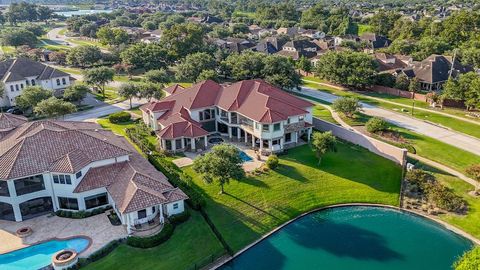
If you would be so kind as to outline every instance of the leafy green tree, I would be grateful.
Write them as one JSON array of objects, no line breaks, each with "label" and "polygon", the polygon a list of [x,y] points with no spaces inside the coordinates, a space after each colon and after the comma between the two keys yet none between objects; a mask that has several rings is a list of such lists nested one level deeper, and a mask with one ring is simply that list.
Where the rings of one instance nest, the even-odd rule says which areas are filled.
[{"label": "leafy green tree", "polygon": [[472,83],[469,88],[469,89],[466,94],[466,97],[465,104],[468,110],[475,109],[480,109],[480,77],[477,77],[476,79],[472,81]]},{"label": "leafy green tree", "polygon": [[456,270],[473,270],[480,269],[480,247],[476,246],[471,250],[463,254],[463,255],[459,260],[454,263],[453,268]]},{"label": "leafy green tree", "polygon": [[151,70],[145,73],[144,76],[146,81],[148,82],[155,83],[159,84],[164,85],[170,82],[170,77],[165,69],[158,69],[154,70]]},{"label": "leafy green tree", "polygon": [[412,54],[412,57],[417,60],[422,60],[433,54],[442,54],[447,51],[451,48],[449,44],[442,40],[438,38],[437,38],[426,37],[421,39],[417,44],[416,42],[415,50]]},{"label": "leafy green tree", "polygon": [[45,31],[43,27],[37,24],[29,23],[25,25],[24,24],[23,29],[24,29],[31,32],[36,36],[39,37],[45,34]]},{"label": "leafy green tree", "polygon": [[196,80],[196,82],[198,82],[206,80],[211,80],[217,82],[218,82],[218,75],[216,71],[215,70],[207,69],[208,70],[203,70],[199,75]]},{"label": "leafy green tree", "polygon": [[87,84],[92,85],[98,87],[101,91],[103,98],[105,98],[105,85],[112,81],[115,74],[115,72],[112,68],[104,67],[97,67],[99,68],[95,68],[89,69],[84,71],[84,80]]},{"label": "leafy green tree", "polygon": [[251,51],[246,51],[240,54],[232,54],[226,58],[226,59],[223,63],[225,67],[227,73],[231,76],[236,80],[244,80],[248,79],[259,78],[262,76],[262,72],[264,68],[264,64],[263,60],[266,56],[264,54]]},{"label": "leafy green tree", "polygon": [[336,112],[340,112],[344,114],[346,116],[350,118],[352,118],[357,111],[362,107],[357,98],[351,97],[342,97],[337,99],[333,102],[332,107]]},{"label": "leafy green tree", "polygon": [[408,40],[402,39],[395,39],[386,50],[387,52],[395,54],[409,55],[413,52],[414,52],[416,48],[414,42]]},{"label": "leafy green tree", "polygon": [[177,67],[177,71],[176,76],[177,80],[196,81],[200,74],[204,70],[213,70],[216,68],[216,64],[215,60],[212,56],[208,54],[203,52],[198,52],[200,53],[195,53],[187,55],[185,59],[181,61],[181,62]]},{"label": "leafy green tree", "polygon": [[470,166],[466,169],[467,175],[468,175],[474,180],[477,182],[476,189],[476,191],[474,192],[478,193],[480,181],[480,164],[475,164]]},{"label": "leafy green tree", "polygon": [[402,90],[407,90],[409,87],[410,83],[409,79],[406,75],[402,73],[397,76],[395,82],[395,88]]},{"label": "leafy green tree", "polygon": [[98,26],[95,22],[91,22],[83,25],[79,28],[79,31],[80,35],[87,37],[93,38],[97,37]]},{"label": "leafy green tree", "polygon": [[164,92],[162,89],[162,87],[157,84],[153,83],[146,82],[142,83],[136,84],[139,91],[139,97],[142,98],[148,99],[149,103],[150,102],[152,98],[158,100],[159,100],[164,96]]},{"label": "leafy green tree", "polygon": [[34,111],[37,115],[51,118],[52,117],[56,118],[57,117],[72,113],[76,111],[76,107],[72,103],[61,100],[52,96],[52,97],[41,101],[34,107]]},{"label": "leafy green tree", "polygon": [[480,107],[480,76],[473,72],[462,74],[456,79],[449,79],[443,87],[443,97],[450,98],[456,100],[464,100],[468,110],[476,107]]},{"label": "leafy green tree", "polygon": [[132,99],[135,97],[139,96],[140,92],[139,88],[134,84],[132,83],[128,83],[126,84],[122,84],[118,90],[118,95],[122,96],[121,97],[129,99],[130,107],[131,110],[132,108]]},{"label": "leafy green tree", "polygon": [[8,30],[2,32],[1,37],[1,41],[2,45],[18,47],[18,46],[27,45],[34,48],[38,41],[37,37],[31,32],[25,29],[19,28],[18,29]]},{"label": "leafy green tree", "polygon": [[246,176],[242,166],[243,161],[240,157],[238,148],[232,145],[226,144],[221,144],[213,147],[211,151],[202,156],[197,157],[194,161],[193,168],[196,172],[202,175],[203,180],[207,183],[216,182],[221,188],[221,193],[224,193],[224,185],[229,183],[230,179],[239,180]]},{"label": "leafy green tree", "polygon": [[322,56],[316,66],[316,73],[319,77],[335,83],[356,87],[364,88],[365,87],[373,84],[375,80],[377,64],[375,60],[370,56],[364,53],[358,52],[342,51],[344,52],[329,52]]},{"label": "leafy green tree", "polygon": [[63,97],[66,101],[73,102],[77,102],[81,105],[81,102],[86,96],[89,91],[89,89],[86,85],[80,84],[76,84],[70,86],[66,88],[64,92]]},{"label": "leafy green tree", "polygon": [[383,118],[377,117],[372,117],[366,122],[365,126],[367,131],[371,133],[376,133],[378,132],[387,130],[389,128],[388,124]]},{"label": "leafy green tree", "polygon": [[43,21],[46,23],[44,24],[48,24],[48,20],[52,17],[53,12],[49,7],[45,6],[38,6],[37,9],[38,20]]},{"label": "leafy green tree", "polygon": [[263,59],[264,65],[261,76],[268,82],[280,88],[289,89],[298,88],[301,81],[300,75],[296,72],[294,63],[290,59],[277,55],[270,55]]},{"label": "leafy green tree", "polygon": [[423,31],[423,29],[418,25],[420,24],[416,21],[412,21],[408,19],[402,18],[401,18],[396,21],[395,22],[393,27],[389,32],[389,37],[394,40],[399,39],[408,40],[412,40],[419,39]]},{"label": "leafy green tree", "polygon": [[101,44],[106,45],[118,46],[122,44],[127,44],[129,40],[129,38],[128,33],[124,30],[120,28],[114,28],[107,26],[105,26],[100,28],[96,34],[99,39],[101,43]]},{"label": "leafy green tree", "polygon": [[204,42],[206,31],[202,25],[194,23],[182,23],[180,24],[175,24],[170,28],[165,29],[162,35],[160,43],[166,48],[170,57],[175,60],[178,60],[183,58],[190,54],[202,51],[205,47],[205,40]]},{"label": "leafy green tree", "polygon": [[322,164],[321,163],[322,158],[326,153],[331,152],[335,152],[337,151],[336,144],[336,138],[332,133],[331,131],[330,131],[322,133],[320,132],[314,132],[312,136],[312,148],[315,153],[317,158],[318,158],[318,165]]},{"label": "leafy green tree", "polygon": [[416,78],[412,78],[409,83],[408,90],[409,91],[413,93],[417,93],[420,89],[420,83],[419,79],[415,77]]},{"label": "leafy green tree", "polygon": [[304,71],[308,73],[312,72],[313,66],[312,68],[312,63],[310,60],[303,56],[301,56],[300,59],[297,60],[296,65],[297,68]]},{"label": "leafy green tree", "polygon": [[478,29],[480,26],[480,14],[477,12],[469,10],[462,10],[454,13],[450,16],[445,19],[442,24],[442,30],[439,36],[449,44],[456,46],[472,38],[476,34],[478,33]]},{"label": "leafy green tree", "polygon": [[82,67],[91,66],[99,62],[102,58],[102,54],[100,49],[96,46],[88,45],[83,46],[78,46],[73,48],[69,50],[66,57],[66,61],[69,65]]},{"label": "leafy green tree", "polygon": [[390,31],[394,28],[395,22],[399,19],[401,15],[392,11],[388,11],[380,10],[380,11],[370,18],[369,25],[371,26],[372,32],[381,35],[388,35],[389,31]]},{"label": "leafy green tree", "polygon": [[38,86],[31,86],[25,88],[20,96],[16,97],[15,102],[16,100],[16,105],[24,111],[26,111],[30,109],[35,107],[38,103],[51,97],[52,97],[52,91],[44,89]]},{"label": "leafy green tree", "polygon": [[167,68],[167,64],[171,62],[167,54],[167,52],[161,45],[157,44],[152,44],[138,43],[130,46],[119,55],[124,63],[133,66],[133,68],[138,69],[142,68],[146,70],[159,69],[163,69]]}]

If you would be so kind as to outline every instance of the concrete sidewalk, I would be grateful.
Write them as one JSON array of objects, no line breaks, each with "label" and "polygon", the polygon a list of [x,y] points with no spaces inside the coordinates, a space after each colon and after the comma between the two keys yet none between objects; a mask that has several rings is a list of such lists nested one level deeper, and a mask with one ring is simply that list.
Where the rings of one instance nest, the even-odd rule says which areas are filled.
[{"label": "concrete sidewalk", "polygon": [[[109,105],[103,105],[87,111],[79,112],[65,116],[64,120],[71,121],[82,121],[93,122],[100,117],[108,115],[117,112],[130,109],[130,104],[129,99],[121,102]],[[137,107],[149,102],[145,99],[132,99],[132,107]]]}]

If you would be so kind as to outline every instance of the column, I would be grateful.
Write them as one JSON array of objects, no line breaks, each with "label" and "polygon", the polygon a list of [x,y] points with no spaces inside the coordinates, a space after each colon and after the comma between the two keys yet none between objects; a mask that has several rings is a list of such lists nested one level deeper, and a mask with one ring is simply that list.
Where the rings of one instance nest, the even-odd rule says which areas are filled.
[{"label": "column", "polygon": [[204,136],[204,138],[205,150],[208,146],[208,143],[207,136]]},{"label": "column", "polygon": [[18,222],[19,222],[23,221],[22,214],[21,216],[21,211],[19,206],[20,205],[16,203],[12,203],[12,207],[14,212],[15,221]]},{"label": "column", "polygon": [[191,138],[191,148],[194,153],[195,151],[196,146],[195,143],[196,145],[195,139],[196,138]]},{"label": "column", "polygon": [[270,151],[273,151],[273,143],[271,139],[269,140],[268,141],[268,146]]},{"label": "column", "polygon": [[252,148],[255,148],[255,135],[254,137],[252,133]]},{"label": "column", "polygon": [[280,140],[280,149],[283,150],[284,148],[284,140],[283,136]]},{"label": "column", "polygon": [[298,143],[298,131],[294,133],[295,135],[295,143]]},{"label": "column", "polygon": [[244,132],[244,136],[245,146],[248,142],[248,133]]},{"label": "column", "polygon": [[237,127],[236,130],[237,128],[237,138],[240,143],[241,133],[241,129]]},{"label": "column", "polygon": [[[228,127],[228,133],[229,139],[232,139],[232,128],[230,127]],[[230,118],[230,115],[229,116]]]},{"label": "column", "polygon": [[172,149],[171,149],[174,153],[176,149],[176,140],[172,139],[174,140],[169,140],[171,141]]},{"label": "column", "polygon": [[312,128],[309,128],[307,132],[308,138],[307,136],[307,141],[310,141],[311,134],[312,132]]},{"label": "column", "polygon": [[159,208],[160,212],[160,216],[159,216],[160,218],[160,222],[163,223],[164,223],[163,207],[163,206],[164,205],[160,205]]},{"label": "column", "polygon": [[184,149],[185,147],[185,138],[181,138],[181,148]]}]

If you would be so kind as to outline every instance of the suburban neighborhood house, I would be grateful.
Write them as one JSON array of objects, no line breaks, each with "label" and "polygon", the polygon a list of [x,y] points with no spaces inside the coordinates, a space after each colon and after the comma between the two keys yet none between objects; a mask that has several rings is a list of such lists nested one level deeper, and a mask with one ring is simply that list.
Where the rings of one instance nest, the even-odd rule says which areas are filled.
[{"label": "suburban neighborhood house", "polygon": [[194,85],[190,88],[184,89],[178,86],[171,86],[165,91],[172,94],[162,100],[149,103],[141,107],[144,123],[155,130],[164,150],[172,152],[183,151],[195,151],[199,149],[204,149],[208,146],[209,135],[220,134],[227,137],[231,140],[242,142],[266,155],[282,151],[287,148],[297,145],[301,138],[308,140],[312,131],[312,103],[296,97],[261,80],[247,80],[234,83],[230,85],[221,85],[211,80],[207,80]]},{"label": "suburban neighborhood house", "polygon": [[24,88],[37,85],[45,89],[52,90],[55,94],[71,85],[72,79],[69,74],[46,65],[24,58],[17,58],[0,62],[0,77],[5,89],[5,93],[3,97],[0,96],[0,107],[7,107],[15,105],[15,98],[22,94]]},{"label": "suburban neighborhood house", "polygon": [[0,220],[21,221],[58,210],[75,211],[89,211],[109,205],[114,209],[122,224],[126,226],[128,233],[135,233],[136,228],[153,220],[162,223],[164,218],[184,211],[184,202],[188,197],[179,189],[172,186],[164,175],[158,171],[147,161],[124,139],[109,131],[103,130],[97,123],[56,121],[47,120],[28,122],[25,118],[8,114],[0,114]]}]

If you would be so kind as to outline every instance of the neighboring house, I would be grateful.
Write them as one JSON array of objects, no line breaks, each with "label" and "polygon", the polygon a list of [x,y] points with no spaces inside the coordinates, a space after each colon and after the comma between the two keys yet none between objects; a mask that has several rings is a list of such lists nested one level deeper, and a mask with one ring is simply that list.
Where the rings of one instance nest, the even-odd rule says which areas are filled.
[{"label": "neighboring house", "polygon": [[420,62],[414,62],[408,67],[396,73],[396,75],[404,73],[403,74],[410,78],[416,77],[420,82],[421,90],[430,91],[440,91],[444,83],[451,77],[455,78],[460,74],[469,72],[474,70],[469,66],[463,66],[457,59],[453,60],[450,56],[437,55],[433,54]]},{"label": "neighboring house", "polygon": [[293,60],[297,60],[303,56],[310,59],[311,58],[315,57],[317,54],[318,47],[314,42],[304,39],[300,40],[298,40],[290,41],[284,44],[281,51],[277,53],[283,56],[292,58]]},{"label": "neighboring house", "polygon": [[371,53],[378,49],[387,47],[392,43],[389,39],[384,36],[379,35],[372,33],[364,33],[359,37],[361,41],[365,42],[369,45],[366,50]]},{"label": "neighboring house", "polygon": [[354,43],[360,42],[360,38],[359,37],[355,35],[347,34],[348,35],[339,36],[335,36],[334,39],[334,47],[341,46],[343,42],[356,42]]},{"label": "neighboring house", "polygon": [[135,226],[154,220],[164,223],[164,218],[184,211],[184,201],[188,198],[181,190],[172,186],[164,175],[158,171],[146,160],[123,138],[103,129],[97,123],[56,121],[46,120],[30,122],[16,116],[0,113],[0,128],[4,127],[3,136],[0,140],[0,200],[0,219],[16,221],[21,221],[58,210],[71,211],[90,211],[110,204],[129,233],[135,233]]},{"label": "neighboring house", "polygon": [[296,97],[281,90],[261,80],[247,80],[224,86],[210,80],[206,80],[158,101],[149,103],[141,107],[143,114],[143,121],[155,131],[163,149],[170,152],[195,151],[199,149],[206,149],[208,145],[208,135],[219,133],[230,138],[260,150],[263,155],[282,151],[287,148],[295,146],[300,141],[300,137],[305,136],[309,140],[312,130],[312,103]]},{"label": "neighboring house", "polygon": [[322,39],[326,37],[326,34],[324,32],[316,30],[309,29],[304,31],[299,35],[313,39]]},{"label": "neighboring house", "polygon": [[257,25],[250,25],[249,28],[249,32],[247,35],[249,38],[254,39],[259,39],[269,35],[271,35],[276,31],[272,29],[266,29],[262,28]]},{"label": "neighboring house", "polygon": [[143,33],[144,37],[140,41],[148,44],[157,42],[161,39],[163,32],[161,29],[156,29],[158,30],[148,31]]},{"label": "neighboring house", "polygon": [[403,69],[408,67],[411,62],[411,57],[410,59],[407,57],[399,55],[395,55],[384,53],[375,53],[374,56],[378,64],[378,71],[381,72],[385,72],[392,73],[400,69]]},{"label": "neighboring house", "polygon": [[14,106],[16,97],[22,94],[24,88],[31,86],[40,86],[45,89],[52,90],[54,94],[58,94],[67,87],[70,86],[73,80],[69,74],[38,62],[36,62],[26,58],[18,58],[16,59],[11,59],[1,62],[0,63],[0,77],[1,81],[4,85],[5,91],[4,96],[0,98],[0,107],[5,107]]},{"label": "neighboring house", "polygon": [[224,39],[216,39],[214,40],[214,44],[219,47],[227,50],[232,53],[239,53],[245,50],[250,49],[256,46],[256,44],[251,41],[246,39],[229,37],[230,38]]},{"label": "neighboring house", "polygon": [[276,30],[276,31],[278,35],[287,35],[290,37],[294,37],[298,35],[304,31],[304,30],[298,27],[281,27]]}]

